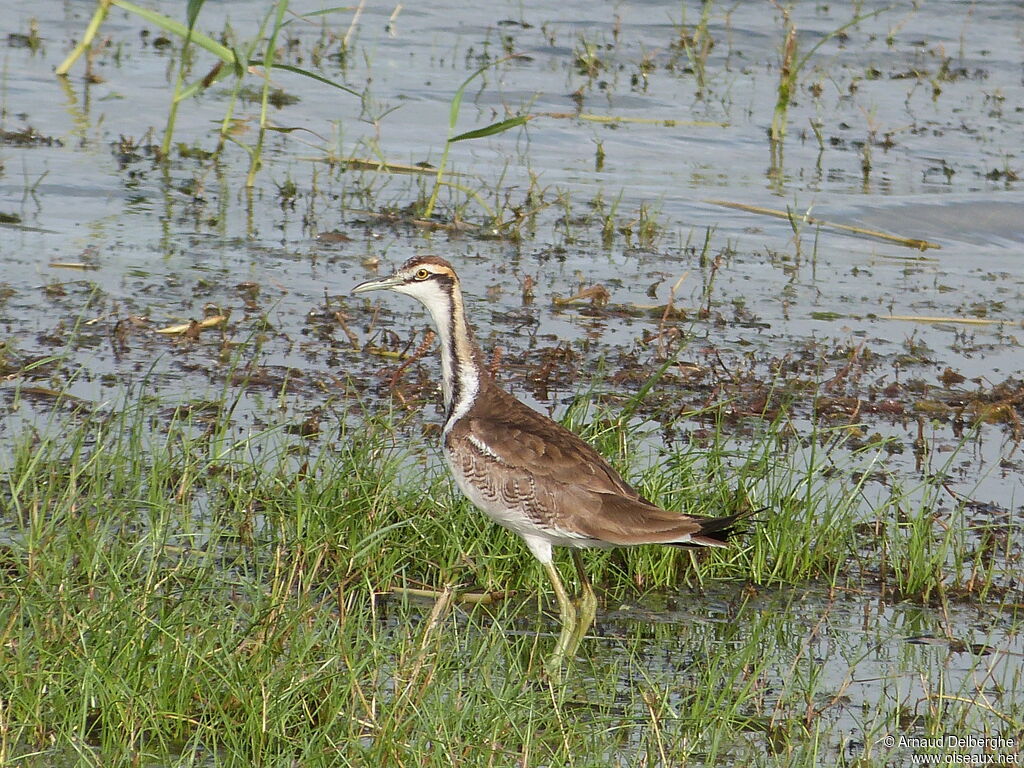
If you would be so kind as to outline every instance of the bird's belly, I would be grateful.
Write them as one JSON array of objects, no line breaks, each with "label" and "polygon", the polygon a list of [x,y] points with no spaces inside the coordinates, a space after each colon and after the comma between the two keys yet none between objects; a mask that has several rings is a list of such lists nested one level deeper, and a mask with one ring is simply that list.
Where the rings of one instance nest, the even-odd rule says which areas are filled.
[{"label": "bird's belly", "polygon": [[522,503],[516,503],[502,498],[494,484],[487,482],[485,478],[467,475],[458,461],[446,453],[445,457],[457,486],[473,505],[495,522],[518,533],[534,533],[543,526],[531,519]]}]

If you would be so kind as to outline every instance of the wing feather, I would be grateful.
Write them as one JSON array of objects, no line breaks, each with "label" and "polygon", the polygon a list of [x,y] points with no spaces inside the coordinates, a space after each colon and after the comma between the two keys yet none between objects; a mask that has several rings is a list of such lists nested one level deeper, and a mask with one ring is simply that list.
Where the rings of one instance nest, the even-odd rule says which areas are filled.
[{"label": "wing feather", "polygon": [[503,465],[526,470],[540,482],[546,481],[573,486],[583,486],[592,491],[618,494],[631,498],[642,498],[595,449],[572,432],[524,405],[502,390],[495,387],[487,390],[488,400],[484,415],[479,412],[466,418],[464,428],[490,450]]}]

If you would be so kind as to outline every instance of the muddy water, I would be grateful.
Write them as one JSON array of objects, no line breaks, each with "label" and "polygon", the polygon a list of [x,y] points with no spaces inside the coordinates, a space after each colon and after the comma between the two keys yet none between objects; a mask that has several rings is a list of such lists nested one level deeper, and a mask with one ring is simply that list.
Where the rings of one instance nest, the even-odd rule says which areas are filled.
[{"label": "muddy water", "polygon": [[[287,63],[316,70],[360,92],[361,99],[282,71],[273,81],[297,102],[270,110],[274,125],[302,130],[269,134],[255,188],[246,192],[247,153],[232,143],[218,157],[175,151],[167,167],[154,163],[177,65],[176,46],[125,13],[112,11],[88,81],[81,61],[65,81],[52,74],[86,26],[92,3],[0,1],[3,84],[0,93],[0,367],[4,438],[45,417],[58,390],[100,405],[139,383],[171,403],[217,398],[240,359],[251,384],[237,416],[243,427],[270,420],[303,421],[318,404],[343,413],[355,394],[389,399],[394,358],[370,355],[364,344],[408,354],[418,345],[426,317],[401,299],[372,304],[348,297],[350,286],[419,252],[444,254],[461,269],[479,335],[487,348],[502,347],[502,378],[526,400],[556,414],[600,363],[611,395],[634,390],[671,354],[684,365],[669,370],[660,395],[693,408],[731,396],[748,415],[772,403],[766,391],[789,393],[798,418],[834,425],[860,421],[909,447],[923,434],[938,454],[980,424],[951,484],[1012,523],[1012,556],[1020,557],[1020,402],[1024,228],[1024,86],[1022,80],[1024,13],[1016,2],[855,5],[868,19],[847,27],[855,11],[845,4],[800,3],[791,11],[802,67],[788,116],[788,137],[774,154],[767,138],[779,82],[783,18],[771,4],[709,5],[706,34],[697,31],[702,5],[691,3],[552,3],[368,5],[355,24],[349,11],[288,24],[282,56]],[[441,194],[441,220],[457,209],[465,227],[432,229],[410,222],[406,206],[430,192],[434,178],[326,162],[346,158],[439,164],[455,90],[475,69],[512,53],[468,87],[455,131],[467,131],[518,113],[537,116],[521,129],[451,146],[452,182]],[[182,105],[175,140],[209,153],[230,98],[224,84]],[[199,26],[216,37],[228,25],[241,40],[253,34],[264,4],[226,1],[205,8]],[[435,367],[428,355],[393,387],[416,408],[434,398]],[[155,330],[220,314],[228,321],[190,340]],[[238,108],[238,142],[253,144],[259,105],[245,100]],[[871,622],[892,639],[912,634],[887,607]],[[922,251],[832,224],[929,241],[941,247]],[[996,621],[982,640],[1011,654],[1024,650]],[[921,470],[909,450],[886,468],[911,482]],[[720,205],[717,200],[789,212],[791,221]],[[604,287],[602,301],[555,302],[597,285]],[[867,702],[887,696],[885,685],[864,688]],[[1000,664],[999,680],[1019,677],[1019,666]],[[213,65],[201,53],[193,79]],[[489,211],[510,225],[496,235]],[[150,3],[174,15],[179,3]],[[701,33],[714,42],[702,56]]]}]

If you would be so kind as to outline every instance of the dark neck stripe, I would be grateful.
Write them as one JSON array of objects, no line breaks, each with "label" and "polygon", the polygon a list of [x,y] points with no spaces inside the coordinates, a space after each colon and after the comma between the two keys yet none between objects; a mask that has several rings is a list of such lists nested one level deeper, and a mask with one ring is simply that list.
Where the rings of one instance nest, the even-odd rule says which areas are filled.
[{"label": "dark neck stripe", "polygon": [[[466,406],[462,399],[474,396],[474,391],[479,392],[480,380],[482,376],[475,353],[475,345],[472,333],[466,320],[465,311],[461,293],[455,280],[447,275],[435,278],[444,290],[447,300],[448,316],[442,319],[446,325],[441,352],[446,364],[442,366],[442,376],[447,369],[448,379],[444,384],[449,397],[446,407],[446,422],[450,421],[455,415],[460,406]],[[471,383],[473,379],[477,380],[475,388]]]},{"label": "dark neck stripe", "polygon": [[[449,368],[452,381],[448,382],[450,394],[450,401],[447,405],[446,412],[446,421],[451,418],[457,403],[460,401],[462,393],[462,383],[461,376],[463,363],[459,360],[458,351],[457,334],[460,333],[459,324],[456,315],[459,310],[454,295],[454,286],[451,280],[447,280],[444,284],[448,298],[449,311],[448,316],[448,348],[441,353],[448,355],[450,363]],[[465,325],[464,312],[461,324]]]}]

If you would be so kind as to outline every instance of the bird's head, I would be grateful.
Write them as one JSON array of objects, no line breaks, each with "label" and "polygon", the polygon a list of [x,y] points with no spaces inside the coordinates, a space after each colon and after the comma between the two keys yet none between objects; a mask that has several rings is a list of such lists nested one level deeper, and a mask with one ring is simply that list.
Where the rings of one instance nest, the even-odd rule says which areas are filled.
[{"label": "bird's head", "polygon": [[450,263],[436,256],[418,256],[409,260],[390,276],[360,283],[352,289],[353,294],[377,290],[389,290],[408,295],[417,299],[431,310],[444,306],[451,306],[452,298],[458,287],[458,277]]}]

